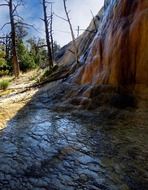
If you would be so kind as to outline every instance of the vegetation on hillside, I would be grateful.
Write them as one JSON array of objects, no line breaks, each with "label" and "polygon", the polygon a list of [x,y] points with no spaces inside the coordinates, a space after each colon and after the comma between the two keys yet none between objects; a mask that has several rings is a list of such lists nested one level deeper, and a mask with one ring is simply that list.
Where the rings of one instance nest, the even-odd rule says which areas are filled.
[{"label": "vegetation on hillside", "polygon": [[[45,32],[46,40],[29,36],[28,31],[31,27],[35,29],[33,25],[25,22],[23,17],[24,16],[17,12],[20,6],[24,10],[24,0],[4,0],[0,3],[0,7],[7,7],[8,18],[8,22],[5,23],[0,30],[0,77],[5,75],[12,74],[17,78],[19,77],[20,71],[25,72],[29,70],[34,69],[38,67],[42,68],[48,66],[51,70],[54,65],[54,60],[55,50],[58,50],[60,48],[54,40],[52,34],[53,33],[52,26],[53,14],[52,7],[48,16],[47,8],[50,3],[45,0],[42,1],[43,9],[43,20],[45,24]],[[3,29],[6,25],[10,26],[8,30],[5,30],[5,33],[3,33]]]}]

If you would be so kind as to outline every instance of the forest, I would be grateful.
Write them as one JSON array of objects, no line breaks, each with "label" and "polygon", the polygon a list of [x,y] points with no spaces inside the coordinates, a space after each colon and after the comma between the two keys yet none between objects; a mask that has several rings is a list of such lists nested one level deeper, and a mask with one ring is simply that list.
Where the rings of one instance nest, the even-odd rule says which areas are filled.
[{"label": "forest", "polygon": [[0,7],[0,190],[148,190],[148,184],[148,73],[148,0],[63,0],[0,0]]},{"label": "forest", "polygon": [[[34,36],[28,36],[28,29],[31,27],[37,30],[32,24],[25,23],[22,15],[18,14],[19,7],[24,8],[24,2],[21,0],[16,1],[12,0],[8,1],[4,1],[0,6],[8,8],[8,13],[9,17],[7,22],[1,27],[0,46],[0,76],[8,75],[8,74],[12,75],[12,73],[15,77],[19,77],[20,71],[25,72],[29,70],[33,69],[37,67],[42,67],[48,63],[52,65],[54,63],[50,63],[50,59],[53,60],[55,55],[60,48],[60,46],[53,40],[52,33],[53,32],[52,27],[53,12],[52,7],[52,3],[45,1],[39,2],[43,8],[43,19],[41,18],[45,25],[46,40],[42,38],[38,38]],[[47,5],[50,6],[50,15],[47,14]],[[3,29],[8,25],[10,25],[8,30],[7,28],[4,33]]]}]

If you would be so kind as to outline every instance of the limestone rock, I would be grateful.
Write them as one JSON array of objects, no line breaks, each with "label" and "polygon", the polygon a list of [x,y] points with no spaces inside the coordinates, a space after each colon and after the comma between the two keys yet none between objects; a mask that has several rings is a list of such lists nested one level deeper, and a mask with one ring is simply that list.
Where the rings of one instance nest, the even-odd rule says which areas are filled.
[{"label": "limestone rock", "polygon": [[148,1],[146,0],[141,1],[137,0],[132,1],[126,0],[115,0],[111,1],[106,1],[106,7],[103,19],[100,27],[93,41],[90,46],[90,50],[88,55],[84,66],[80,68],[79,75],[77,76],[80,84],[110,84],[116,87],[122,87],[128,90],[137,90],[141,92],[147,89],[148,85]]}]

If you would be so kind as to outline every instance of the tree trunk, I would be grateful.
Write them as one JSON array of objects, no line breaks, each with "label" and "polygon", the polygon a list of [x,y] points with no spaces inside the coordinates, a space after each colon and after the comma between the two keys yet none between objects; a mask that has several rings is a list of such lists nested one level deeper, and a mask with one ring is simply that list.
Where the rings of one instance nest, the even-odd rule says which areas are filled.
[{"label": "tree trunk", "polygon": [[5,46],[5,50],[6,54],[5,58],[8,63],[9,53],[9,46],[8,48],[9,42],[8,35],[6,35]]},{"label": "tree trunk", "polygon": [[11,28],[11,32],[12,48],[12,57],[13,69],[15,77],[18,78],[19,76],[20,70],[17,56],[16,45],[16,37],[15,26],[13,12],[13,1],[11,0],[9,0],[9,12],[10,20]]},{"label": "tree trunk", "polygon": [[50,12],[51,10],[50,23],[50,32],[51,46],[52,58],[54,61],[54,46],[53,33],[52,34],[53,30],[53,15],[52,6],[52,2],[51,4],[51,8]]},{"label": "tree trunk", "polygon": [[49,31],[49,27],[48,29],[49,25],[47,15],[47,13],[46,0],[43,0],[42,6],[43,5],[44,19],[45,29],[46,37],[46,41],[48,53],[48,59],[50,70],[53,66],[53,63],[52,54],[50,40]]},{"label": "tree trunk", "polygon": [[74,49],[75,57],[77,64],[79,62],[78,51],[78,49],[76,43],[75,37],[72,26],[69,16],[66,5],[66,0],[63,0],[65,13],[66,13],[67,21],[68,21],[71,33],[73,45]]}]

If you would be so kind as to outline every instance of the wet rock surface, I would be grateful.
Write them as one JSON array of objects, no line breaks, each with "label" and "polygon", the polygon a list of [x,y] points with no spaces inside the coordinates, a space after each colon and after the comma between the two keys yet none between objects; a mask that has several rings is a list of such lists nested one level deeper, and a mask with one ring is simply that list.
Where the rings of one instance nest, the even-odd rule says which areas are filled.
[{"label": "wet rock surface", "polygon": [[98,31],[90,44],[86,58],[85,63],[76,74],[76,81],[80,84],[90,84],[94,85],[103,84],[109,84],[118,87],[123,88],[127,92],[134,92],[142,94],[147,94],[148,86],[148,74],[147,76],[148,68],[147,49],[148,45],[147,41],[148,41],[147,35],[148,31],[148,0],[136,0],[132,1],[128,0],[106,0],[104,7],[104,13],[101,22],[98,26]]},{"label": "wet rock surface", "polygon": [[127,110],[124,114],[120,114],[118,110],[109,114],[106,111],[99,113],[99,111],[95,113],[80,111],[81,114],[59,113],[51,111],[47,93],[43,93],[33,100],[16,115],[12,120],[8,122],[7,128],[0,132],[0,189],[5,190],[93,190],[146,190],[148,187],[148,166],[147,162],[148,154],[147,150],[148,146],[147,137],[148,132],[147,110]]}]

